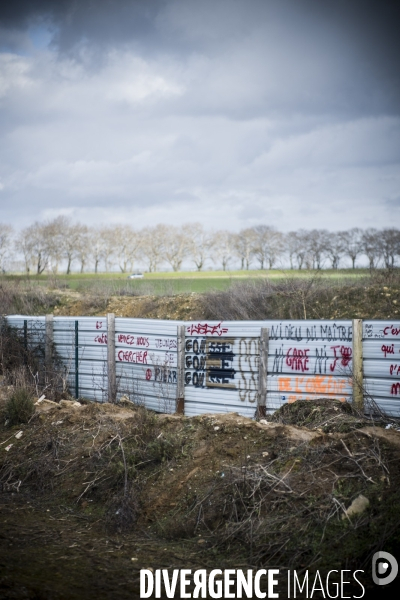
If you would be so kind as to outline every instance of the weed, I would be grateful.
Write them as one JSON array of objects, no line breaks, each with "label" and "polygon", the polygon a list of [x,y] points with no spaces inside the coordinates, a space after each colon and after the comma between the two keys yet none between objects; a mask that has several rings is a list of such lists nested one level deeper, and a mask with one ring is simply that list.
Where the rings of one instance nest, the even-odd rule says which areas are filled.
[{"label": "weed", "polygon": [[28,422],[34,413],[35,411],[31,390],[24,387],[22,387],[14,390],[14,391],[6,403],[5,408],[5,416],[7,423],[11,426]]}]

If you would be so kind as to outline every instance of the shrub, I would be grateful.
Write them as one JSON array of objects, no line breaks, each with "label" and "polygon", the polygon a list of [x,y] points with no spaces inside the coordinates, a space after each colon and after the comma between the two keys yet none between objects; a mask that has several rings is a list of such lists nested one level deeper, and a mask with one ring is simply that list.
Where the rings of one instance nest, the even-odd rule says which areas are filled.
[{"label": "shrub", "polygon": [[5,416],[10,426],[22,423],[27,423],[32,416],[35,410],[31,392],[28,388],[21,387],[15,390],[7,401],[5,407]]}]

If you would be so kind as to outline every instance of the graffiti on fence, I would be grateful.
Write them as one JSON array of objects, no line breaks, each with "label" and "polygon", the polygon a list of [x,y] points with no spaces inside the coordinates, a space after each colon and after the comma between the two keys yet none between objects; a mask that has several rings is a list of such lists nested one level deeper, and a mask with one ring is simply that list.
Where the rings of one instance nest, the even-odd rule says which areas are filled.
[{"label": "graffiti on fence", "polygon": [[320,396],[329,395],[343,395],[349,392],[350,383],[348,378],[340,378],[315,375],[317,376],[280,376],[278,379],[278,392],[287,393],[293,392],[297,394],[316,394]]},{"label": "graffiti on fence", "polygon": [[186,330],[189,335],[215,335],[220,336],[225,335],[228,331],[228,327],[222,326],[222,322],[215,325],[204,323],[191,324],[187,326]]},{"label": "graffiti on fence", "polygon": [[194,371],[185,371],[185,381],[186,385],[193,385],[197,387],[236,389],[237,387],[234,381],[236,372],[232,365],[234,359],[237,354],[233,351],[234,343],[234,338],[221,338],[216,340],[204,338],[202,339],[195,338],[186,340],[185,347],[186,352],[185,361],[185,367]]},{"label": "graffiti on fence", "polygon": [[225,390],[238,390],[241,401],[255,402],[257,394],[258,368],[259,356],[258,358],[259,341],[255,338],[241,338],[221,337],[217,339],[207,338],[190,338],[185,341],[185,384],[200,388],[221,388]]},{"label": "graffiti on fence", "polygon": [[287,322],[281,322],[270,327],[270,340],[284,340],[302,342],[313,341],[317,341],[321,340],[330,342],[333,341],[352,341],[352,326],[338,323],[326,324],[300,325]]},{"label": "graffiti on fence", "polygon": [[314,374],[327,374],[331,373],[340,374],[345,368],[349,367],[352,359],[352,347],[348,345],[333,345],[329,346],[325,345],[318,347],[314,345],[311,347],[294,347],[281,344],[274,352],[271,357],[272,366],[271,373],[278,374],[288,372],[294,372]]}]

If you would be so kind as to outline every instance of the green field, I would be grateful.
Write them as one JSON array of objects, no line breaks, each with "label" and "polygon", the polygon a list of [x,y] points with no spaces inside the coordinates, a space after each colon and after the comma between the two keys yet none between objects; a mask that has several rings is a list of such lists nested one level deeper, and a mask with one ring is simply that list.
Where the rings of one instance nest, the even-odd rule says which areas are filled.
[{"label": "green field", "polygon": [[20,274],[10,275],[3,275],[0,279],[17,281],[21,284],[39,285],[54,289],[72,290],[82,292],[89,291],[93,292],[102,291],[142,295],[172,295],[182,293],[201,293],[213,290],[225,290],[233,284],[242,281],[255,281],[266,278],[276,282],[294,279],[308,279],[316,277],[332,283],[339,283],[351,282],[369,275],[369,269],[351,269],[315,271],[277,270],[252,270],[185,272],[167,272],[145,273],[143,279],[129,280],[126,273],[111,272],[107,273],[78,273],[50,275],[46,274],[38,276],[34,275],[28,276]]}]

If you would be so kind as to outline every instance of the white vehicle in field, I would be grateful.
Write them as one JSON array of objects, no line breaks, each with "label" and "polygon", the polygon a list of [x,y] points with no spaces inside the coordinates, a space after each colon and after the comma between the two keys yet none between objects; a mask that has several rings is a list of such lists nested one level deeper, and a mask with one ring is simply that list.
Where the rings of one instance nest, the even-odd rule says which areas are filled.
[{"label": "white vehicle in field", "polygon": [[128,279],[140,279],[144,277],[143,273],[139,272],[135,272],[128,276]]}]

